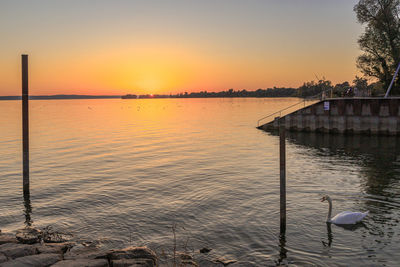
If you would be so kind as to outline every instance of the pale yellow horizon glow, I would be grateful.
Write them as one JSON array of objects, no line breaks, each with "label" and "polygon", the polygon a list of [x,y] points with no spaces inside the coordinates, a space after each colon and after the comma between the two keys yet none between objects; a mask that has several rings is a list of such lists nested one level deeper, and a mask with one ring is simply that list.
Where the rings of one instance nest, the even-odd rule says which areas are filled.
[{"label": "pale yellow horizon glow", "polygon": [[340,0],[334,3],[327,1],[303,0],[301,4],[288,1],[255,1],[251,3],[241,0],[205,1],[201,3],[173,0],[167,4],[161,1],[150,3],[139,1],[98,1],[95,9],[88,1],[40,1],[42,5],[23,0],[20,4],[6,0],[0,3],[0,28],[5,41],[0,53],[0,95],[19,95],[21,86],[20,75],[20,54],[29,54],[30,95],[74,94],[101,95],[146,94],[164,94],[186,92],[234,90],[255,90],[260,88],[283,87],[298,87],[304,82],[324,77],[335,83],[352,80],[359,74],[354,61],[359,54],[356,40],[363,29],[356,23],[352,8],[356,1]]}]

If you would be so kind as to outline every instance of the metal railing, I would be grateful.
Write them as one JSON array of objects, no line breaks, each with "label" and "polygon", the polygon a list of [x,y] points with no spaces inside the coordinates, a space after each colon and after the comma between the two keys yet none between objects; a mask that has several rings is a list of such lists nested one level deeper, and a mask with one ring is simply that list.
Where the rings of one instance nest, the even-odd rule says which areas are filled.
[{"label": "metal railing", "polygon": [[[319,93],[316,95],[305,98],[301,101],[287,107],[278,111],[268,115],[262,118],[257,121],[257,127],[261,126],[260,125],[260,122],[265,121],[265,120],[274,116],[273,118],[263,123],[264,124],[271,122],[276,116],[277,118],[279,113],[279,117],[282,117],[282,112],[284,112],[294,107],[302,104],[303,105],[302,108],[304,108],[310,105],[306,105],[306,102],[311,101],[313,101],[312,105],[314,102],[315,101],[319,101],[325,99],[324,95],[326,95],[326,92],[324,91],[320,93]],[[290,112],[285,115],[292,113]]]}]

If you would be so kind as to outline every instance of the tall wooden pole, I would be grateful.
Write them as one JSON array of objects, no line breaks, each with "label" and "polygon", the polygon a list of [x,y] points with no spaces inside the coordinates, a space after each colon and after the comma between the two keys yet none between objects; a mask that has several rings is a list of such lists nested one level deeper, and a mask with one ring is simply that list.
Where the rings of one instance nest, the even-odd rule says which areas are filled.
[{"label": "tall wooden pole", "polygon": [[28,55],[22,55],[22,113],[23,145],[23,189],[24,193],[29,193],[29,115],[28,96],[29,98],[28,89]]},{"label": "tall wooden pole", "polygon": [[286,229],[286,160],[285,137],[285,124],[284,119],[280,118],[279,121],[279,125],[280,147],[280,231],[281,235],[286,233]]}]

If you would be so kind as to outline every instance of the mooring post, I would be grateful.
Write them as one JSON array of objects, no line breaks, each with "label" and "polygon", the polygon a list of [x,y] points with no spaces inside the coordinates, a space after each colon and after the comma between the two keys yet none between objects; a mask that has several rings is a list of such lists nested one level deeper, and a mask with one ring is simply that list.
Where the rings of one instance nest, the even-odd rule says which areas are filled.
[{"label": "mooring post", "polygon": [[29,109],[28,100],[29,96],[28,91],[28,55],[22,55],[22,113],[23,145],[23,189],[24,193],[29,193]]},{"label": "mooring post", "polygon": [[286,233],[286,229],[286,160],[285,137],[285,121],[283,118],[279,118],[279,125],[280,147],[280,231],[281,235]]}]

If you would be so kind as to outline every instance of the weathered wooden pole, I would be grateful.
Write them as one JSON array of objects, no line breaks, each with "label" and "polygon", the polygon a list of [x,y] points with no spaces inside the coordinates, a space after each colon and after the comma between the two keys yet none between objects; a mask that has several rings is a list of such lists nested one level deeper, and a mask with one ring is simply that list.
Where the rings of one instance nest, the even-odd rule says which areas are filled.
[{"label": "weathered wooden pole", "polygon": [[24,194],[27,193],[29,194],[29,113],[28,96],[29,98],[28,89],[28,55],[22,55],[22,118],[23,140],[23,188]]},{"label": "weathered wooden pole", "polygon": [[280,147],[280,231],[281,235],[286,233],[286,229],[286,160],[285,137],[285,119],[280,117],[279,121],[279,125]]}]

